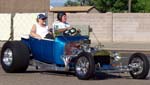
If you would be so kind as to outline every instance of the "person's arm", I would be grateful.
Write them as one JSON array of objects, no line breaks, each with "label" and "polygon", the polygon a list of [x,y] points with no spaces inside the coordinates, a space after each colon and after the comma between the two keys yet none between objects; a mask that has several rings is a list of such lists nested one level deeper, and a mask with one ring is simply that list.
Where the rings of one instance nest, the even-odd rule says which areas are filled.
[{"label": "person's arm", "polygon": [[53,25],[54,33],[56,31],[60,33],[62,33],[66,30],[72,29],[72,28],[68,23],[68,27],[65,27],[65,24],[60,23],[62,22],[57,21],[53,23]]},{"label": "person's arm", "polygon": [[60,28],[59,27],[58,32],[64,32],[66,30],[72,29],[72,27],[68,27],[64,28]]},{"label": "person's arm", "polygon": [[40,35],[36,34],[36,27],[37,26],[33,25],[31,30],[30,33],[31,36],[39,39],[43,39],[42,38]]}]

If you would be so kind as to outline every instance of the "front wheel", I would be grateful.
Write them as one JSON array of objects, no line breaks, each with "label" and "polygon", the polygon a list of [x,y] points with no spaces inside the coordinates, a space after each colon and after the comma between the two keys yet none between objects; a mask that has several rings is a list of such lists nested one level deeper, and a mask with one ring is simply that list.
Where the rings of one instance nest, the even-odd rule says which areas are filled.
[{"label": "front wheel", "polygon": [[78,78],[78,79],[85,80],[86,80],[90,78],[94,75],[95,71],[95,65],[94,60],[91,54],[89,53],[84,52],[80,54],[79,55],[76,61],[75,72],[75,73]]},{"label": "front wheel", "polygon": [[130,75],[135,79],[145,79],[147,76],[149,72],[149,62],[147,56],[144,56],[146,55],[139,53],[135,53],[137,54],[132,55],[129,60],[129,65],[130,65],[132,70],[130,71]]}]

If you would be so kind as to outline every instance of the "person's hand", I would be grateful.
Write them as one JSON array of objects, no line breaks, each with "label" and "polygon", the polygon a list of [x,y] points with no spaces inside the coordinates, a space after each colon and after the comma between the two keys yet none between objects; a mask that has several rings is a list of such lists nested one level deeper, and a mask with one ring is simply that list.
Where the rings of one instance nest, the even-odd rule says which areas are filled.
[{"label": "person's hand", "polygon": [[64,31],[67,31],[72,29],[72,27],[68,27],[64,28]]},{"label": "person's hand", "polygon": [[80,33],[82,31],[79,29],[77,29],[77,32]]},{"label": "person's hand", "polygon": [[70,27],[66,28],[69,30],[73,28],[71,25]]},{"label": "person's hand", "polygon": [[49,32],[53,32],[53,29],[51,28],[48,29]]}]

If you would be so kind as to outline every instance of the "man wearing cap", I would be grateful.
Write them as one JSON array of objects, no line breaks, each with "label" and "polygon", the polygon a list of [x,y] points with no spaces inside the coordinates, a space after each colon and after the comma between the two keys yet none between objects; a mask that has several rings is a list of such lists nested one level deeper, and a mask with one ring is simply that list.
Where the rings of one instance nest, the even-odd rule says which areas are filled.
[{"label": "man wearing cap", "polygon": [[47,27],[46,22],[47,16],[46,16],[43,14],[39,14],[37,17],[37,23],[35,24],[33,24],[30,34],[31,36],[39,39],[44,39],[45,37],[49,32],[48,25]]}]

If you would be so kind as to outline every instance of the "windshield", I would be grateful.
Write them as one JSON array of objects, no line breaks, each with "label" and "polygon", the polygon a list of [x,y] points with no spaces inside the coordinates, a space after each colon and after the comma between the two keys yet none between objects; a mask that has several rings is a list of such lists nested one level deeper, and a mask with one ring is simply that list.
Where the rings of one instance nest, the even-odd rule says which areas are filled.
[{"label": "windshield", "polygon": [[[80,30],[79,34],[73,36],[80,36],[78,35],[83,36],[89,36],[89,32],[90,26],[88,25],[73,25],[71,26],[77,30]],[[55,37],[58,36],[65,36],[65,35],[58,33],[60,32],[55,31]]]},{"label": "windshield", "polygon": [[90,26],[88,25],[74,25],[74,28],[80,29],[81,32],[79,33],[83,36],[89,36],[89,30]]}]

